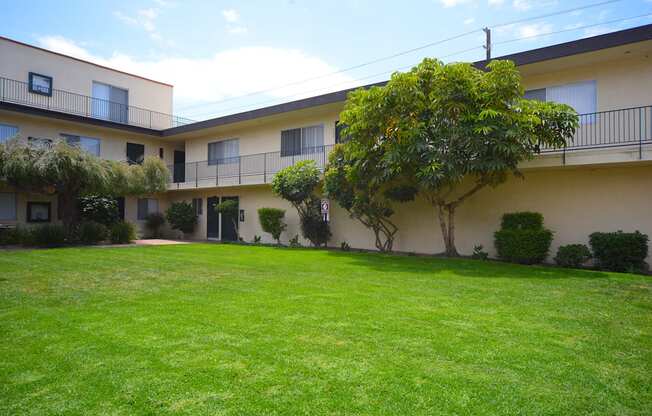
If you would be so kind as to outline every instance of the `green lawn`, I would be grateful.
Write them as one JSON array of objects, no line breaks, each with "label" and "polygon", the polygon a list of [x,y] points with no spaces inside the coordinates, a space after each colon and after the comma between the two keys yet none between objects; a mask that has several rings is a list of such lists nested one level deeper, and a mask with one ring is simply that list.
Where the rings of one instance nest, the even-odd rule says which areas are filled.
[{"label": "green lawn", "polygon": [[650,414],[652,410],[652,278],[643,276],[510,265],[490,262],[210,244],[128,248],[81,248],[0,252],[0,414],[203,414],[207,415],[302,414],[567,414]]}]

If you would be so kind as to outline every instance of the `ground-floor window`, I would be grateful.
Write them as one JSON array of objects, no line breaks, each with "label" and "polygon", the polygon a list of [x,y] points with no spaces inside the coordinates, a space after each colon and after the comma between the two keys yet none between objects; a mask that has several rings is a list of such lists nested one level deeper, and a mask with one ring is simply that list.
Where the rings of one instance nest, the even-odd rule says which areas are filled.
[{"label": "ground-floor window", "polygon": [[16,193],[1,192],[0,195],[0,220],[17,220],[16,213],[17,215],[16,204]]},{"label": "ground-floor window", "polygon": [[19,132],[19,128],[16,126],[5,124],[0,123],[0,143],[4,142],[17,136]]},{"label": "ground-floor window", "polygon": [[203,207],[202,205],[203,203],[202,198],[193,198],[192,202],[193,208],[195,212],[196,215],[202,215],[203,211]]},{"label": "ground-floor window", "polygon": [[148,198],[138,199],[138,205],[137,220],[145,220],[148,215],[150,214],[159,212],[159,204],[157,199]]},{"label": "ground-floor window", "polygon": [[51,222],[51,202],[27,202],[27,222]]}]

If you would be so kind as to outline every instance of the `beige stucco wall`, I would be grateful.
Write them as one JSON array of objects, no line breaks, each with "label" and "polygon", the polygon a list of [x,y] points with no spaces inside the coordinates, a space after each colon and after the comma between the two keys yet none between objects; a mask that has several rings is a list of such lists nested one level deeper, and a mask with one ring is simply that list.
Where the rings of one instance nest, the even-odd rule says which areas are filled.
[{"label": "beige stucco wall", "polygon": [[168,114],[172,113],[173,90],[172,86],[124,73],[85,62],[0,38],[0,76],[19,81],[28,82],[28,73],[33,72],[53,77],[53,88],[67,91],[92,97],[92,82],[96,81],[122,88],[129,91],[129,105]]},{"label": "beige stucco wall", "polygon": [[59,139],[61,133],[86,136],[100,139],[100,157],[111,160],[126,161],[126,142],[136,143],[145,145],[145,156],[159,156],[159,148],[164,148],[164,162],[170,166],[173,162],[173,149],[183,149],[183,144],[151,136],[79,123],[73,123],[49,118],[26,115],[14,112],[0,110],[0,123],[17,126],[19,130],[19,136],[25,140],[28,136],[55,139]]},{"label": "beige stucco wall", "polygon": [[[652,236],[652,197],[649,192],[652,187],[652,164],[614,166],[553,168],[526,171],[524,180],[513,178],[497,188],[487,188],[471,198],[457,210],[457,246],[461,253],[470,255],[475,244],[481,244],[494,256],[493,234],[499,227],[501,214],[518,211],[535,211],[543,213],[546,226],[555,232],[551,253],[555,253],[559,245],[574,243],[588,243],[588,235],[595,231],[640,231]],[[272,242],[271,237],[260,229],[256,210],[261,207],[285,208],[288,229],[283,235],[284,242],[300,232],[298,216],[290,205],[274,196],[268,186],[223,188],[212,190],[170,192],[169,201],[201,197],[204,205],[203,214],[192,238],[206,239],[206,199],[210,196],[240,196],[240,209],[245,209],[245,221],[240,224],[240,232],[245,241],[251,241],[255,235],[263,236],[263,242]],[[440,229],[435,216],[435,210],[423,200],[397,205],[394,219],[399,228],[395,243],[395,250],[422,253],[438,253],[443,251]],[[343,240],[355,248],[374,249],[372,233],[356,221],[352,220],[342,208],[332,203],[331,225],[333,236],[329,244],[338,247]]]}]

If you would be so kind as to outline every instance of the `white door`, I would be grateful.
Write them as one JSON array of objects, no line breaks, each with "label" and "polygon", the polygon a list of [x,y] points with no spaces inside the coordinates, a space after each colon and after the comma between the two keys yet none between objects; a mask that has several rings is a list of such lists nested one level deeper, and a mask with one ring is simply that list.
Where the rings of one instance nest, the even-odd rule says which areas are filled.
[{"label": "white door", "polygon": [[92,89],[92,113],[93,117],[108,120],[110,117],[110,86],[108,85],[96,82],[93,82]]}]

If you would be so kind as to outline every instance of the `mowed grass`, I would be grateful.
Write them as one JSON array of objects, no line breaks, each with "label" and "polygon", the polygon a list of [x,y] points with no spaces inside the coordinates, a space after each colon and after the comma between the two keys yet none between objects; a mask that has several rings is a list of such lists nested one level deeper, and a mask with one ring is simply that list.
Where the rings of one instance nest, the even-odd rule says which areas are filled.
[{"label": "mowed grass", "polygon": [[212,244],[127,248],[79,248],[0,252],[0,414],[42,414],[177,414],[210,415],[383,414],[387,415],[480,414],[650,414],[652,410],[652,282],[651,277],[462,260]]}]

